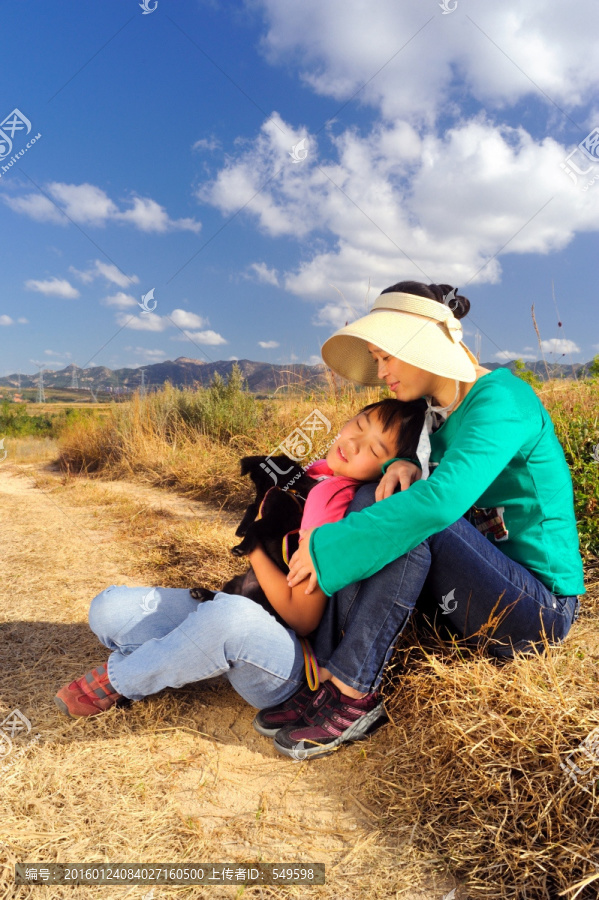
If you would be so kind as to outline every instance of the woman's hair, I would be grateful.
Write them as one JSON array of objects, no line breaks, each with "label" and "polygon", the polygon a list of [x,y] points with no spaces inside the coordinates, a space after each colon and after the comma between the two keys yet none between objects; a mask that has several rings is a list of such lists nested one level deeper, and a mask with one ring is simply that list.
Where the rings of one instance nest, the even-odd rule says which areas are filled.
[{"label": "woman's hair", "polygon": [[393,292],[400,292],[412,294],[435,300],[441,303],[446,303],[453,313],[456,318],[460,319],[466,316],[470,309],[470,301],[464,296],[457,294],[447,301],[444,298],[454,290],[451,285],[445,284],[431,284],[427,285],[413,281],[405,281],[396,284],[382,291],[382,294]]},{"label": "woman's hair", "polygon": [[382,425],[383,432],[394,430],[396,443],[395,452],[397,457],[415,458],[418,444],[424,421],[424,415],[428,405],[423,398],[411,401],[404,401],[388,398],[381,401],[367,405],[357,413],[374,411]]}]

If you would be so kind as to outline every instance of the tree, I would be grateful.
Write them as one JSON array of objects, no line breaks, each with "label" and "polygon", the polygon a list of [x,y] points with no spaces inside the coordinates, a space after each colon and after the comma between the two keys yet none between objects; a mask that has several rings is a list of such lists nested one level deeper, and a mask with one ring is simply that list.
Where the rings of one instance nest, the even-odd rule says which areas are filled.
[{"label": "tree", "polygon": [[515,370],[514,374],[535,389],[539,389],[542,385],[542,381],[535,373],[528,369],[522,359],[516,359],[514,362]]}]

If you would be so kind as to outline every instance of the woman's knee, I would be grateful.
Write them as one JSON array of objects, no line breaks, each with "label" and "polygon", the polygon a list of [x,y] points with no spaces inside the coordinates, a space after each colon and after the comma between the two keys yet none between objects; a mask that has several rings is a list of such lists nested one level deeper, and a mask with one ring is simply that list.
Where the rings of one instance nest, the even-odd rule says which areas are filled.
[{"label": "woman's knee", "polygon": [[372,505],[375,503],[375,495],[377,484],[375,483],[367,483],[360,487],[357,491],[348,507],[347,512],[359,511]]}]

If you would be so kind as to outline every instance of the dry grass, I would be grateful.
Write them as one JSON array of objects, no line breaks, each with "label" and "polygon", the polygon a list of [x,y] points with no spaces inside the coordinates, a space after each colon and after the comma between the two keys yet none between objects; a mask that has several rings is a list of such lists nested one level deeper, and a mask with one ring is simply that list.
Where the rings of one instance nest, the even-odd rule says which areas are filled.
[{"label": "dry grass", "polygon": [[[559,765],[599,723],[596,700],[599,677],[599,621],[588,615],[578,621],[564,645],[530,657],[521,656],[504,665],[440,641],[430,629],[411,630],[395,660],[400,671],[388,704],[392,719],[386,746],[373,744],[367,765],[383,827],[395,830],[399,839],[410,840],[420,853],[443,860],[446,866],[465,886],[469,898],[556,900],[560,897],[594,900],[599,896],[599,831],[598,800],[569,778]],[[585,769],[588,765],[588,756],[574,760]],[[592,593],[597,603],[596,583]]]},{"label": "dry grass", "polygon": [[148,402],[135,397],[131,404],[114,404],[108,420],[79,420],[68,427],[59,439],[59,463],[66,472],[100,474],[104,477],[132,479],[161,487],[170,487],[195,499],[205,499],[230,508],[243,508],[250,498],[249,486],[239,477],[239,458],[244,455],[277,453],[277,446],[317,407],[331,422],[331,433],[318,436],[310,458],[315,459],[345,421],[360,407],[379,398],[379,392],[372,390],[357,393],[351,389],[340,395],[330,394],[305,397],[289,397],[279,401],[255,401],[254,421],[245,425],[238,434],[224,441],[203,432],[199,425],[190,426],[173,412],[177,400],[182,406],[182,400],[173,389],[166,388],[164,395],[156,395]]},{"label": "dry grass", "polygon": [[[366,743],[300,767],[277,757],[251,729],[252,712],[222,683],[168,692],[86,723],[70,723],[52,711],[53,688],[98,660],[98,645],[84,622],[90,598],[109,583],[216,586],[234,571],[228,548],[233,541],[231,522],[214,511],[201,519],[192,499],[209,498],[221,508],[238,508],[248,495],[236,473],[240,454],[270,452],[316,406],[332,421],[333,430],[371,396],[332,396],[275,403],[260,411],[260,427],[224,443],[190,428],[169,429],[147,406],[111,414],[111,426],[77,423],[60,442],[63,476],[31,466],[40,487],[4,506],[11,522],[10,560],[3,578],[4,651],[1,709],[22,708],[43,738],[0,784],[0,837],[7,860],[173,860],[319,860],[328,863],[326,888],[247,889],[243,897],[407,898],[418,885],[448,874],[461,882],[456,899],[595,900],[599,895],[599,822],[596,800],[568,778],[559,765],[598,724],[599,584],[595,559],[587,552],[587,593],[581,617],[563,646],[500,666],[414,629],[402,639],[395,676],[386,689],[392,722]],[[574,469],[589,542],[594,537],[597,473],[588,451],[599,439],[597,386],[559,383],[545,385],[541,392]],[[236,897],[235,889],[158,889],[154,896],[189,896]],[[151,500],[160,493],[142,485],[173,487],[182,495],[161,504]],[[110,484],[72,475],[84,471],[122,481]],[[436,900],[450,889],[439,880],[427,897]],[[93,889],[79,888],[71,896],[91,900]],[[27,887],[18,896],[34,896]]]},{"label": "dry grass", "polygon": [[[221,680],[176,691],[166,691],[126,710],[114,710],[96,719],[72,721],[60,715],[51,701],[56,688],[105,658],[106,653],[86,626],[89,599],[109,584],[182,586],[191,583],[216,584],[234,572],[232,523],[210,508],[202,518],[188,500],[134,485],[121,493],[113,485],[35,467],[0,467],[3,524],[2,621],[0,709],[4,714],[18,707],[31,721],[38,740],[15,738],[24,756],[13,759],[0,780],[0,860],[0,898],[13,897],[12,873],[15,862],[196,862],[319,861],[327,864],[327,886],[247,888],[243,898],[320,898],[429,900],[447,891],[418,895],[415,887],[429,877],[430,867],[422,865],[412,847],[403,854],[393,838],[380,831],[370,805],[369,786],[362,768],[367,758],[359,747],[314,764],[296,764],[278,756],[270,743],[250,727],[254,712]],[[19,887],[19,898],[125,896],[142,897],[150,887],[113,890],[81,886],[62,889]],[[243,895],[238,887],[156,887],[154,896],[237,898]]]}]

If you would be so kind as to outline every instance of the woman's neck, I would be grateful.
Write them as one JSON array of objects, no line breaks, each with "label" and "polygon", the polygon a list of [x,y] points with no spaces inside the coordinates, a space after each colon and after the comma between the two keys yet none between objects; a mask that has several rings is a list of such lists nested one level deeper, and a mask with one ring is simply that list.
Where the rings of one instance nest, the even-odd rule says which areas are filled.
[{"label": "woman's neck", "polygon": [[[453,404],[447,412],[448,416],[458,407],[476,382],[469,383],[463,382],[459,382],[459,391],[456,399],[456,380],[440,377],[434,383],[432,387],[432,404],[443,408]],[[477,365],[477,380],[482,375],[487,374],[490,370]]]}]

